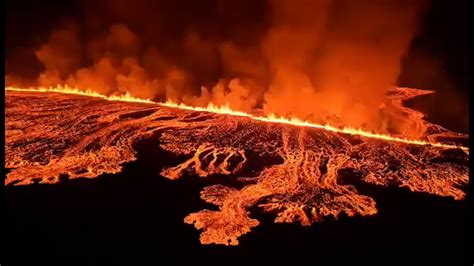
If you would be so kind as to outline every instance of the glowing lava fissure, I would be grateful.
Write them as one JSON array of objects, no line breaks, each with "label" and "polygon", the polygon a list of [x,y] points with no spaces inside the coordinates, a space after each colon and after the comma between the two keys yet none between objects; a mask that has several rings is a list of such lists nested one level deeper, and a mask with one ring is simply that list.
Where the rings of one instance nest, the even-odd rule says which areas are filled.
[{"label": "glowing lava fissure", "polygon": [[[159,147],[149,147],[170,156],[180,156],[180,160],[159,170],[162,177],[174,180],[186,175],[202,178],[225,175],[239,185],[220,183],[222,179],[208,178],[212,183],[201,191],[201,199],[213,205],[209,208],[191,213],[184,218],[185,223],[192,224],[202,232],[200,238],[202,244],[238,245],[238,238],[260,224],[257,218],[251,217],[250,210],[257,209],[275,216],[275,223],[299,223],[306,226],[319,222],[329,215],[338,218],[341,214],[367,216],[378,212],[375,199],[358,191],[355,186],[341,181],[355,177],[363,182],[380,186],[405,187],[414,192],[421,192],[462,200],[465,196],[469,177],[468,156],[464,151],[429,145],[413,145],[399,142],[334,132],[323,128],[296,127],[288,123],[269,123],[265,120],[249,119],[249,115],[225,115],[215,112],[199,112],[190,107],[171,108],[139,101],[122,101],[60,93],[19,92],[8,89],[5,99],[6,136],[5,141],[5,166],[11,169],[5,180],[5,185],[54,184],[65,178],[95,178],[105,173],[112,174],[122,172],[123,164],[137,159],[133,144],[141,139],[153,137]],[[453,133],[433,126],[429,132],[448,136]],[[256,168],[254,164],[262,164],[264,168]],[[159,173],[150,173],[151,178]]]},{"label": "glowing lava fissure", "polygon": [[[149,99],[143,99],[132,96],[128,93],[118,96],[114,95],[108,96],[89,90],[84,91],[67,86],[45,87],[25,88],[7,87],[4,89],[12,91],[37,92],[48,92],[69,94],[99,98],[111,101],[117,101],[156,104],[168,107],[201,112],[207,112],[245,117],[255,120],[264,122],[285,124],[303,127],[307,127],[327,130],[333,132],[384,140],[416,145],[430,145],[436,147],[452,149],[461,149],[469,153],[469,148],[457,145],[444,144],[444,143],[396,137],[384,134],[379,134],[348,127],[339,128],[329,125],[316,124],[311,122],[302,120],[297,118],[287,118],[270,114],[266,117],[262,116],[257,116],[244,112],[233,110],[227,105],[219,106],[209,103],[207,107],[195,107],[179,103],[168,101],[163,103],[155,102]],[[431,93],[431,91],[427,91],[426,93]],[[422,92],[418,94],[424,94]]]}]

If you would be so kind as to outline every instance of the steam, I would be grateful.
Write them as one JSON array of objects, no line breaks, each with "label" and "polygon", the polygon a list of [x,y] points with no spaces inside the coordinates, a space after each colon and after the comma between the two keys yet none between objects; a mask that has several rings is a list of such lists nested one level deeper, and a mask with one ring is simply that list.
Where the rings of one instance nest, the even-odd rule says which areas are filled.
[{"label": "steam", "polygon": [[[105,23],[96,15],[89,16],[85,26],[70,21],[61,25],[51,33],[47,42],[34,53],[45,69],[37,78],[37,83],[42,86],[65,84],[106,94],[121,94],[127,91],[134,96],[159,100],[171,100],[197,106],[205,106],[209,103],[220,105],[229,104],[231,108],[246,111],[261,109],[265,112],[308,119],[318,122],[339,121],[344,124],[355,127],[364,127],[379,131],[385,131],[384,118],[380,111],[387,89],[395,84],[400,71],[400,61],[416,32],[420,13],[423,9],[423,1],[313,0],[276,0],[267,2],[267,7],[263,8],[267,23],[251,25],[246,21],[228,22],[226,15],[232,16],[232,10],[246,10],[258,5],[251,1],[228,5],[219,4],[217,18],[227,25],[223,33],[215,28],[218,21],[213,21],[196,14],[202,21],[198,23],[167,19],[163,10],[163,18],[154,13],[144,3],[135,5],[130,15],[121,1],[114,1],[107,9],[112,22],[123,18],[123,23]],[[174,31],[165,31],[168,23],[176,23]],[[155,21],[159,26],[151,27],[149,21]],[[146,20],[132,14],[143,14]]]},{"label": "steam", "polygon": [[[421,2],[410,1],[336,1],[312,1],[300,0],[296,1],[273,1],[273,25],[264,43],[264,50],[275,74],[265,97],[265,111],[280,113],[292,112],[299,116],[312,116],[321,118],[335,115],[343,119],[343,123],[358,127],[371,126],[372,129],[383,124],[379,109],[384,102],[387,89],[395,85],[400,69],[401,59],[416,31],[418,18],[422,7]],[[382,132],[384,128],[376,128]]]}]

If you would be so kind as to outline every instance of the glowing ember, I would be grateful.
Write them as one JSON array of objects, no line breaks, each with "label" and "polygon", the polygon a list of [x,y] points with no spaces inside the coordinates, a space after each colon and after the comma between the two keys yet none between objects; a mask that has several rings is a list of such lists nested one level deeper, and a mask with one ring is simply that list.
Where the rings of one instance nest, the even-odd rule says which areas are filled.
[{"label": "glowing ember", "polygon": [[[63,178],[93,178],[105,173],[119,173],[122,169],[122,164],[136,159],[132,144],[142,138],[156,137],[162,151],[185,157],[182,162],[162,169],[161,176],[174,180],[186,174],[205,178],[217,175],[227,175],[239,185],[233,187],[216,184],[203,188],[201,199],[216,206],[213,210],[202,210],[188,215],[183,221],[203,230],[200,240],[204,244],[237,245],[239,237],[259,225],[259,221],[251,217],[250,210],[259,207],[262,211],[274,214],[276,223],[289,223],[298,222],[306,226],[332,215],[337,218],[340,214],[368,216],[377,213],[376,201],[369,196],[361,194],[354,186],[345,182],[346,178],[357,178],[363,182],[384,186],[406,187],[415,192],[422,192],[461,199],[465,197],[465,188],[468,182],[468,154],[454,145],[407,140],[355,130],[342,129],[291,119],[255,116],[221,107],[198,108],[170,103],[154,104],[150,101],[128,97],[108,97],[65,87],[39,90],[6,88],[6,167],[11,169],[5,181],[6,185],[25,185],[35,183],[57,183]],[[430,131],[426,139],[433,139],[432,134],[441,137],[455,134],[444,129],[428,124]]]}]

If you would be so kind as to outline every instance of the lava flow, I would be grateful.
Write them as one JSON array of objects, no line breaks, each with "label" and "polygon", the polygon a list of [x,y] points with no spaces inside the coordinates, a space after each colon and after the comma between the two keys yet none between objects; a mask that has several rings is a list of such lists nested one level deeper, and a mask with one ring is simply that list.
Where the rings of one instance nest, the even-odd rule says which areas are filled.
[{"label": "lava flow", "polygon": [[298,222],[306,226],[330,216],[337,217],[341,214],[366,216],[377,213],[376,201],[369,196],[361,194],[354,186],[343,181],[350,178],[358,178],[363,182],[384,186],[407,187],[412,191],[452,197],[458,200],[465,198],[465,188],[468,182],[468,149],[453,143],[441,142],[445,137],[463,139],[467,137],[422,120],[417,112],[401,106],[401,101],[424,93],[420,90],[396,88],[391,94],[393,106],[424,133],[420,140],[410,140],[405,136],[398,137],[376,134],[358,130],[321,125],[295,119],[288,119],[271,116],[263,117],[235,111],[222,107],[199,108],[170,103],[160,103],[134,98],[129,95],[112,97],[62,87],[49,89],[24,89],[6,88],[6,167],[11,169],[6,178],[6,185],[26,185],[36,183],[56,183],[65,178],[93,178],[105,173],[119,173],[122,169],[122,164],[137,159],[132,144],[144,138],[157,137],[162,150],[184,157],[182,163],[162,168],[161,176],[174,180],[184,175],[193,175],[203,178],[219,175],[227,175],[239,185],[232,187],[217,183],[204,188],[201,193],[201,198],[216,207],[189,214],[184,221],[202,230],[200,241],[204,244],[237,245],[240,236],[250,231],[260,223],[250,212],[254,207],[276,216],[275,222],[284,223]]},{"label": "lava flow", "polygon": [[[244,112],[233,110],[228,105],[218,106],[211,103],[206,107],[195,107],[186,105],[182,103],[179,104],[172,101],[168,101],[164,103],[156,103],[148,99],[143,99],[134,97],[127,93],[123,95],[115,96],[116,95],[106,96],[90,90],[82,91],[76,88],[72,88],[67,86],[28,88],[23,88],[7,87],[6,90],[14,91],[37,92],[53,92],[94,97],[112,101],[136,102],[143,103],[154,103],[163,106],[201,112],[208,112],[238,116],[247,117],[254,120],[272,123],[278,123],[322,129],[334,132],[360,136],[372,138],[418,145],[429,145],[437,147],[450,148],[458,148],[468,152],[468,148],[462,146],[456,145],[445,144],[437,142],[395,137],[388,135],[374,133],[348,127],[339,128],[329,125],[317,124],[295,118],[276,117],[273,113],[266,116],[255,116]],[[428,93],[432,93],[432,91],[426,91],[410,89],[404,89],[403,92],[412,92],[404,98],[411,98]],[[418,114],[415,110],[410,112],[414,114]],[[414,121],[424,118],[420,116]]]}]

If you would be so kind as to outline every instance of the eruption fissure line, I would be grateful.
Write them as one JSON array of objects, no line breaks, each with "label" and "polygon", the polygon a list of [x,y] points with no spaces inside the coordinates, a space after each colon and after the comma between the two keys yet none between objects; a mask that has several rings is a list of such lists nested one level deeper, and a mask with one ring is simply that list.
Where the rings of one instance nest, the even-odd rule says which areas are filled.
[{"label": "eruption fissure line", "polygon": [[333,132],[360,136],[370,138],[397,142],[416,145],[430,145],[435,147],[460,149],[469,153],[469,148],[461,146],[418,140],[413,140],[395,137],[388,135],[374,133],[349,127],[339,128],[329,125],[317,124],[295,118],[289,118],[281,117],[271,114],[265,117],[261,116],[257,116],[247,113],[230,109],[228,104],[221,106],[217,106],[211,103],[206,107],[194,107],[180,103],[180,104],[170,101],[163,103],[155,102],[149,99],[144,99],[131,96],[128,92],[123,95],[119,96],[112,95],[108,96],[90,90],[82,91],[78,89],[67,86],[58,86],[54,87],[21,88],[13,87],[6,87],[5,91],[32,92],[48,92],[68,94],[92,97],[100,98],[105,100],[154,104],[162,106],[200,112],[207,112],[230,115],[234,116],[247,117],[253,120],[265,122],[291,125],[305,127],[321,129]]},{"label": "eruption fissure line", "polygon": [[123,95],[119,96],[112,95],[110,96],[106,96],[102,94],[95,92],[91,90],[82,91],[78,89],[67,86],[57,86],[55,87],[46,87],[28,88],[6,87],[5,89],[8,91],[31,92],[50,92],[66,94],[78,95],[83,96],[94,97],[112,101],[134,102],[155,104],[157,103],[148,99],[144,99],[138,98],[131,96],[128,92]]}]

